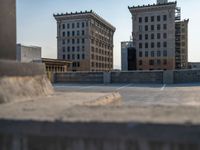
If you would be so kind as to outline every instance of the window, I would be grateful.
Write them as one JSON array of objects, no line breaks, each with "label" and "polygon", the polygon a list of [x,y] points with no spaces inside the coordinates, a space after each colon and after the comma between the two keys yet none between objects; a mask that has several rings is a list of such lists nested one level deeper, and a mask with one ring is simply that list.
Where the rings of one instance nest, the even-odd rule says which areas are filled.
[{"label": "window", "polygon": [[145,57],[148,57],[148,51],[145,51]]},{"label": "window", "polygon": [[81,35],[80,34],[79,30],[78,32],[77,30],[77,36]]},{"label": "window", "polygon": [[160,37],[160,33],[157,33],[157,39],[160,39],[161,35]]},{"label": "window", "polygon": [[82,34],[84,37],[85,32],[86,31],[82,30]]},{"label": "window", "polygon": [[154,31],[154,25],[151,25],[151,30]]},{"label": "window", "polygon": [[154,57],[154,51],[151,51],[151,57]]},{"label": "window", "polygon": [[85,59],[85,54],[82,54],[82,59]]},{"label": "window", "polygon": [[77,39],[77,44],[79,44],[80,43],[80,39]]},{"label": "window", "polygon": [[163,52],[163,56],[167,57],[165,56],[167,56],[167,51],[165,49]]},{"label": "window", "polygon": [[163,21],[167,21],[167,15],[163,15]]},{"label": "window", "polygon": [[63,58],[65,61],[65,54],[63,54]]},{"label": "window", "polygon": [[159,51],[157,51],[157,56],[160,57],[161,56],[161,52]]},{"label": "window", "polygon": [[67,39],[67,43],[69,44],[70,43],[70,39]]},{"label": "window", "polygon": [[70,36],[70,32],[68,30],[67,34],[68,38]]},{"label": "window", "polygon": [[75,31],[72,31],[72,36],[75,36]]},{"label": "window", "polygon": [[163,61],[163,65],[167,65],[167,60],[165,58]]},{"label": "window", "polygon": [[70,51],[70,47],[68,45],[67,50],[69,53]]},{"label": "window", "polygon": [[157,30],[160,30],[161,26],[160,28],[160,24],[157,25]]},{"label": "window", "polygon": [[77,55],[77,59],[79,60],[80,59],[80,55],[78,53]]},{"label": "window", "polygon": [[65,52],[65,47],[64,48],[63,46],[62,51]]},{"label": "window", "polygon": [[75,51],[75,47],[73,45],[72,49],[73,53]]},{"label": "window", "polygon": [[163,29],[166,30],[167,28],[167,24],[163,24]]},{"label": "window", "polygon": [[142,51],[139,52],[139,57],[142,57],[143,53],[142,55]]},{"label": "window", "polygon": [[86,27],[85,26],[85,23],[83,21],[82,23],[82,28]]},{"label": "window", "polygon": [[157,48],[160,48],[161,46],[160,42],[157,42]]},{"label": "window", "polygon": [[151,44],[151,48],[154,48],[155,46],[153,41]]},{"label": "window", "polygon": [[167,47],[167,42],[163,42],[163,47],[167,48],[165,47]]},{"label": "window", "polygon": [[148,22],[148,17],[145,17],[145,22]]},{"label": "window", "polygon": [[65,44],[65,40],[62,40],[62,44],[64,45]]},{"label": "window", "polygon": [[82,39],[82,43],[85,43],[85,39]]},{"label": "window", "polygon": [[145,48],[148,48],[148,43],[145,43]]},{"label": "window", "polygon": [[72,55],[72,59],[74,60],[75,59],[75,55],[73,53]]},{"label": "window", "polygon": [[139,35],[139,40],[142,40],[142,34]]},{"label": "window", "polygon": [[143,64],[142,60],[139,60],[139,65],[142,65]]},{"label": "window", "polygon": [[75,28],[75,24],[73,22],[72,24],[72,28]]},{"label": "window", "polygon": [[160,21],[160,16],[157,16],[157,21]]},{"label": "window", "polygon": [[139,23],[142,23],[142,17],[139,17]]},{"label": "window", "polygon": [[149,65],[154,65],[154,60],[149,60]]},{"label": "window", "polygon": [[154,39],[154,34],[152,32],[151,36],[151,39]]},{"label": "window", "polygon": [[62,29],[65,29],[65,24],[63,24],[62,27]]},{"label": "window", "polygon": [[65,37],[65,32],[62,33],[63,37]]},{"label": "window", "polygon": [[75,44],[75,39],[72,39],[72,44]]},{"label": "window", "polygon": [[154,16],[151,16],[151,22],[154,22]]},{"label": "window", "polygon": [[67,24],[67,29],[69,29],[70,28],[70,24]]},{"label": "window", "polygon": [[145,25],[145,31],[148,31],[148,25]]},{"label": "window", "polygon": [[67,57],[67,59],[70,59],[70,54],[68,54]]},{"label": "window", "polygon": [[77,47],[77,51],[79,52],[80,51],[80,47],[78,45]]},{"label": "window", "polygon": [[161,60],[159,58],[157,61],[157,65],[160,65],[161,64]]},{"label": "window", "polygon": [[78,24],[77,22],[77,28],[81,27],[80,26],[79,22]]},{"label": "window", "polygon": [[167,37],[167,33],[163,33],[163,38],[166,39]]},{"label": "window", "polygon": [[84,53],[85,50],[85,46],[82,46],[82,50]]},{"label": "window", "polygon": [[145,34],[145,39],[148,40],[148,34]]},{"label": "window", "polygon": [[142,48],[142,43],[139,43],[139,48]]}]

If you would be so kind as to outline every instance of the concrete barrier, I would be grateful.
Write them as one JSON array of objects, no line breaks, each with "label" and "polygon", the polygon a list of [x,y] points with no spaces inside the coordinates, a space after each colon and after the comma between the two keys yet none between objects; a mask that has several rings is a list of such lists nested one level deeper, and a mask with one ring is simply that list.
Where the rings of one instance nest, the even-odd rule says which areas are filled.
[{"label": "concrete barrier", "polygon": [[200,70],[178,70],[174,71],[174,83],[191,83],[200,82]]},{"label": "concrete barrier", "polygon": [[20,63],[12,61],[6,61],[0,60],[0,103],[12,102],[17,101],[22,101],[31,99],[35,97],[45,96],[50,94],[53,92],[53,88],[45,73],[45,66],[42,64],[24,63]]}]

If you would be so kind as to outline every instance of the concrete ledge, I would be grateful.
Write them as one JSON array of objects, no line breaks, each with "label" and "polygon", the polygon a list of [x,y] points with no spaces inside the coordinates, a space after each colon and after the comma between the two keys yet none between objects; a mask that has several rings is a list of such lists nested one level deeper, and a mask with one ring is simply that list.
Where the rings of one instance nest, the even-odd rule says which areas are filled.
[{"label": "concrete ledge", "polygon": [[121,96],[118,92],[115,92],[111,94],[106,96],[101,97],[96,100],[84,103],[83,105],[90,106],[99,106],[108,105],[109,104],[119,102],[117,101],[121,100],[122,97]]}]

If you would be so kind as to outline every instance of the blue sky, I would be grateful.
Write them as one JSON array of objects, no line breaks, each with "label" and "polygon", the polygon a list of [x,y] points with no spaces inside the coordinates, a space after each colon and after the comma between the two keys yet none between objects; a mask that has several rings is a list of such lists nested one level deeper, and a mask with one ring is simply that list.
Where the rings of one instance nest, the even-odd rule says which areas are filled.
[{"label": "blue sky", "polygon": [[[120,68],[121,62],[120,42],[129,40],[131,35],[132,30],[132,26],[131,15],[128,10],[128,6],[148,4],[156,3],[156,0],[17,0],[17,42],[26,45],[42,46],[42,56],[45,57],[56,58],[57,54],[56,26],[56,22],[53,17],[53,13],[58,13],[73,12],[78,11],[91,10],[91,9],[115,26],[117,30],[116,30],[114,38],[114,68]],[[200,21],[199,17],[200,11],[200,0],[178,0],[178,5],[182,10],[182,19],[186,18],[190,18],[189,27],[189,61],[200,61],[199,37],[200,33],[199,27],[200,25]]]}]

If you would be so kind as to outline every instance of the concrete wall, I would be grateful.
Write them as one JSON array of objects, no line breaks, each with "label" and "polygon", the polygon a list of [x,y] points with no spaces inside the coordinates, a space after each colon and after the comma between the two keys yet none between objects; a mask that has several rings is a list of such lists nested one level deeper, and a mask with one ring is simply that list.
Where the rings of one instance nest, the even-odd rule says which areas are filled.
[{"label": "concrete wall", "polygon": [[15,0],[0,0],[0,59],[4,59],[15,60],[16,58],[16,4]]},{"label": "concrete wall", "polygon": [[191,83],[200,82],[200,70],[176,70],[172,71],[141,71],[121,72],[76,72],[60,73],[56,73],[54,76],[54,83],[106,83],[104,84],[113,83],[126,83],[155,84],[161,84],[186,83]]},{"label": "concrete wall", "polygon": [[59,122],[25,121],[18,121],[0,120],[0,149],[3,150],[199,150],[200,146],[199,138],[200,130],[199,126],[192,125],[188,124],[186,125],[182,124],[176,125],[153,124],[143,123],[112,123],[100,122],[96,123],[92,122],[87,123],[73,122]]}]

